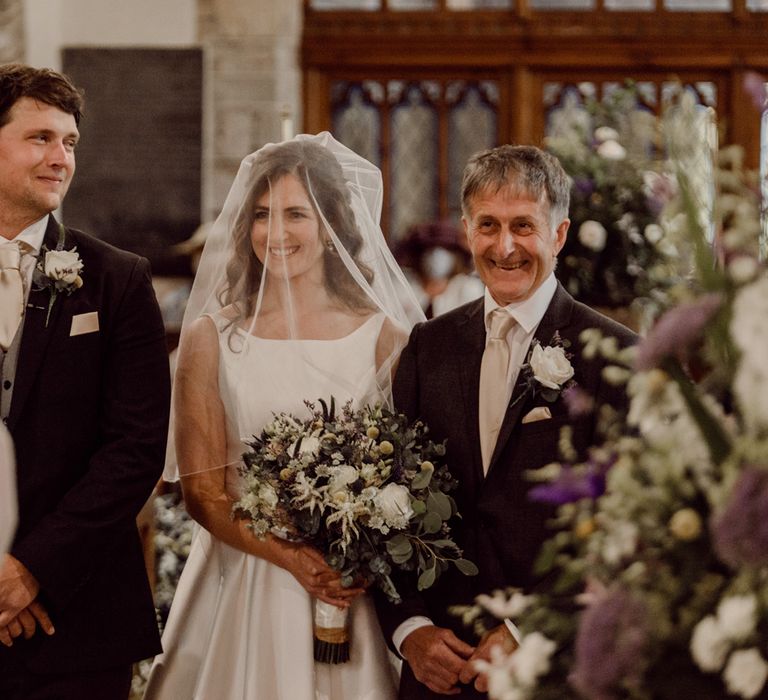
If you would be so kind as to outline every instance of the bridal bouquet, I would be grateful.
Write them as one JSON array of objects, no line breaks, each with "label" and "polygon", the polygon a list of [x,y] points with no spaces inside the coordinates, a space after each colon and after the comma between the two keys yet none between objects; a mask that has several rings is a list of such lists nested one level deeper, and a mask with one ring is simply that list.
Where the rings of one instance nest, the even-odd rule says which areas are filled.
[{"label": "bridal bouquet", "polygon": [[[341,573],[343,585],[375,584],[392,600],[399,603],[400,598],[390,574],[396,570],[417,572],[419,590],[429,587],[451,563],[468,576],[478,573],[475,565],[461,557],[461,552],[451,538],[448,520],[458,513],[450,493],[457,485],[445,466],[439,466],[445,447],[428,439],[428,429],[421,421],[410,424],[404,416],[377,405],[354,410],[348,402],[338,414],[333,400],[307,404],[311,414],[304,420],[285,413],[278,414],[249,445],[241,466],[242,492],[233,509],[234,515],[248,519],[255,534],[262,537],[271,532],[310,544],[323,552],[329,565]],[[348,660],[349,649],[344,617],[346,612],[317,600],[315,618],[315,659],[336,664]]]},{"label": "bridal bouquet", "polygon": [[[605,380],[628,380],[629,413],[614,426],[620,429],[585,461],[550,465],[532,475],[538,482],[531,496],[558,504],[557,532],[543,548],[537,565],[548,583],[529,596],[520,591],[501,591],[479,598],[475,607],[462,610],[467,622],[487,628],[495,617],[510,617],[521,628],[520,649],[509,656],[499,652],[486,668],[492,699],[583,697],[596,700],[654,700],[683,697],[703,700],[768,697],[768,354],[768,269],[756,254],[760,228],[758,199],[737,151],[725,148],[720,155],[717,207],[721,223],[718,250],[710,246],[683,169],[675,171],[680,196],[666,209],[665,231],[687,262],[680,283],[670,290],[670,303],[632,357],[595,332],[585,332],[583,354],[600,353],[613,361]],[[676,125],[675,147],[685,147],[685,119]],[[693,106],[683,101],[678,120]]]}]

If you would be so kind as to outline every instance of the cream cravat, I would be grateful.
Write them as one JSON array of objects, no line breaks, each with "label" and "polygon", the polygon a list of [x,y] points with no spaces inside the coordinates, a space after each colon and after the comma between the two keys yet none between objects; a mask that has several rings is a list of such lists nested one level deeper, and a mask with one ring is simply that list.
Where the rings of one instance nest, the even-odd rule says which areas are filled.
[{"label": "cream cravat", "polygon": [[13,341],[22,317],[24,309],[24,293],[20,267],[21,254],[18,242],[13,241],[6,243],[0,244],[0,347],[6,352]]},{"label": "cream cravat", "polygon": [[502,308],[498,308],[491,312],[490,327],[481,365],[479,399],[479,422],[482,460],[484,473],[487,473],[505,411],[507,400],[507,375],[510,353],[506,337],[510,329],[515,322],[514,318]]}]

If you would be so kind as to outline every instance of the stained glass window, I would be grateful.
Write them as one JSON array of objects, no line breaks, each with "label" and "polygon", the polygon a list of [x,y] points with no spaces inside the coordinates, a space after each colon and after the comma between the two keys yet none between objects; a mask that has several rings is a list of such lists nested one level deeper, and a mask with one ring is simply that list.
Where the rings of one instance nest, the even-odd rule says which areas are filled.
[{"label": "stained glass window", "polygon": [[460,186],[463,169],[469,157],[476,152],[495,146],[498,138],[499,86],[493,80],[434,80],[408,81],[395,79],[386,81],[337,81],[331,85],[332,132],[343,143],[381,167],[385,177],[385,229],[392,244],[412,225],[447,218],[457,220],[460,216]]}]

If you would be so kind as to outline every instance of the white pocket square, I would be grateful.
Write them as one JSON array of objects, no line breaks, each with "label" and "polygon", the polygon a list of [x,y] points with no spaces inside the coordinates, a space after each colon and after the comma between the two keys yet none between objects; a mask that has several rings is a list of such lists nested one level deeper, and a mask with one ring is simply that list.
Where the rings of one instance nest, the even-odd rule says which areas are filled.
[{"label": "white pocket square", "polygon": [[535,422],[543,420],[551,419],[552,416],[549,408],[544,406],[535,407],[522,418],[522,422],[523,424]]},{"label": "white pocket square", "polygon": [[98,312],[94,311],[73,316],[71,325],[70,336],[85,334],[99,331],[99,325]]}]

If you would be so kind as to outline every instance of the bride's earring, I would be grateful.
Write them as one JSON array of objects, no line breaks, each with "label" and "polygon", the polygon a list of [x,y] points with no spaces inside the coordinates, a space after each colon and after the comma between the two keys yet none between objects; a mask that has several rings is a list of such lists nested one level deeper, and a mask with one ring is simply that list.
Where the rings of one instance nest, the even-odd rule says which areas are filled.
[{"label": "bride's earring", "polygon": [[333,255],[338,255],[336,248],[332,240],[329,238],[324,241],[324,246],[327,252]]}]

